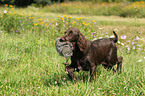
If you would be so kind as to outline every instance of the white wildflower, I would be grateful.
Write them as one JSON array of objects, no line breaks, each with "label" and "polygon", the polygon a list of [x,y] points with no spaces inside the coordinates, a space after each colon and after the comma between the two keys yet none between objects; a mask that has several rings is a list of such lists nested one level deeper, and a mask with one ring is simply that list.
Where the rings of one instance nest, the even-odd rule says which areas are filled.
[{"label": "white wildflower", "polygon": [[141,39],[137,36],[136,35],[136,40],[140,40]]},{"label": "white wildflower", "polygon": [[119,44],[122,42],[118,41]]},{"label": "white wildflower", "polygon": [[104,28],[99,28],[100,30]]},{"label": "white wildflower", "polygon": [[138,48],[139,52],[141,49],[142,48]]},{"label": "white wildflower", "polygon": [[63,81],[67,80],[65,79],[67,78],[63,78]]},{"label": "white wildflower", "polygon": [[121,39],[126,39],[128,37],[125,35],[121,35]]},{"label": "white wildflower", "polygon": [[113,30],[117,31],[119,30],[115,29]]},{"label": "white wildflower", "polygon": [[99,39],[103,38],[104,37],[99,37]]},{"label": "white wildflower", "polygon": [[114,38],[114,35],[111,35],[110,38]]},{"label": "white wildflower", "polygon": [[128,43],[131,41],[128,41],[130,40],[126,41]]},{"label": "white wildflower", "polygon": [[133,46],[133,49],[135,49],[135,46]]},{"label": "white wildflower", "polygon": [[8,11],[4,10],[4,14],[8,13],[6,12]]},{"label": "white wildflower", "polygon": [[93,41],[98,39],[96,38],[94,38]]},{"label": "white wildflower", "polygon": [[128,46],[126,46],[128,51],[130,51],[130,47]]},{"label": "white wildflower", "polygon": [[141,59],[136,62],[142,62],[142,59]]},{"label": "white wildflower", "polygon": [[58,23],[56,23],[56,26],[58,26]]},{"label": "white wildflower", "polygon": [[124,43],[121,43],[122,46],[124,46]]},{"label": "white wildflower", "polygon": [[55,84],[57,84],[57,81],[55,81]]},{"label": "white wildflower", "polygon": [[109,36],[107,35],[104,37],[109,38]]}]

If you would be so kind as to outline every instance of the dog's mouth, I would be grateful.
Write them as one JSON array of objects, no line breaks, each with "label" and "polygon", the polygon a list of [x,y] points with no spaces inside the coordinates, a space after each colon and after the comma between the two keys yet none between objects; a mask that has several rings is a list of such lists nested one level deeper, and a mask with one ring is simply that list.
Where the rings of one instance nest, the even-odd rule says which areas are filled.
[{"label": "dog's mouth", "polygon": [[60,42],[64,42],[69,43],[73,46],[77,43],[74,41],[70,41],[65,38],[64,39],[63,37],[59,39]]}]

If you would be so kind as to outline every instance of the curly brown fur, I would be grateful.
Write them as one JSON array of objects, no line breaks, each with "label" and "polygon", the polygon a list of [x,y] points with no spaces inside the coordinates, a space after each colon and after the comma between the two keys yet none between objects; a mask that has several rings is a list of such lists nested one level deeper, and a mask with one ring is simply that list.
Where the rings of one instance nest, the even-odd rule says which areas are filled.
[{"label": "curly brown fur", "polygon": [[115,38],[104,38],[93,41],[91,41],[87,40],[83,34],[76,28],[71,28],[67,30],[66,29],[65,35],[61,37],[60,41],[62,42],[66,42],[67,41],[73,44],[74,48],[73,51],[73,55],[71,57],[71,64],[65,67],[66,72],[71,79],[73,79],[75,78],[74,71],[80,72],[79,71],[81,70],[86,71],[90,71],[91,79],[95,79],[94,78],[96,74],[96,70],[97,66],[101,64],[107,69],[112,69],[114,73],[115,72],[117,71],[112,67],[116,64],[117,64],[117,69],[118,73],[121,73],[121,69],[123,57],[117,57],[117,48],[115,44],[118,40],[118,38],[117,34],[113,31]]}]

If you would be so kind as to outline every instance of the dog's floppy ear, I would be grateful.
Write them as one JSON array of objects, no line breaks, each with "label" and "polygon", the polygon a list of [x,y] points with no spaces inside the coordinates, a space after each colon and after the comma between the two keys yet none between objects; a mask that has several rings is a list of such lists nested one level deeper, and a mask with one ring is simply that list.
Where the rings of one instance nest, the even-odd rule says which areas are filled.
[{"label": "dog's floppy ear", "polygon": [[84,35],[79,32],[79,36],[77,42],[79,48],[81,52],[86,52],[88,50],[89,46],[89,42],[85,37]]}]

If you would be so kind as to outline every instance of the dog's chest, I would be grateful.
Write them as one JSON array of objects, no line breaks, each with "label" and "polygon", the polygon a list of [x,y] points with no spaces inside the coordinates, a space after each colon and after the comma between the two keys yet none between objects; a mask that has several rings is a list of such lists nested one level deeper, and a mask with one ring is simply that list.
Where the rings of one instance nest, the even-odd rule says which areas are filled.
[{"label": "dog's chest", "polygon": [[88,62],[82,58],[82,60],[81,58],[78,62],[78,68],[79,70],[88,71],[90,70],[90,66],[89,62]]}]

